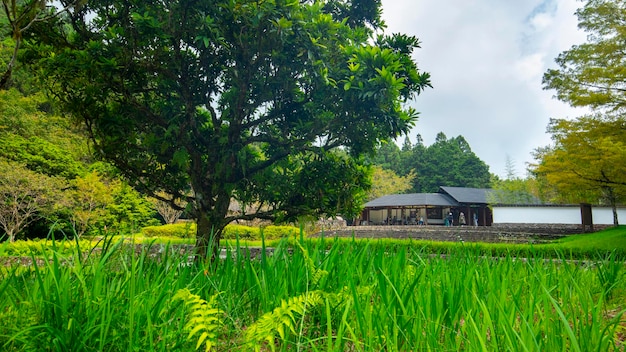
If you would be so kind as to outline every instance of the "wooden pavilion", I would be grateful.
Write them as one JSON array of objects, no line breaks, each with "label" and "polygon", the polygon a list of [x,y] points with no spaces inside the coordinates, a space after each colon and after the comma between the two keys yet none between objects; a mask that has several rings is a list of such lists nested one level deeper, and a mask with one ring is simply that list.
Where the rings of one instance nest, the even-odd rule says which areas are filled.
[{"label": "wooden pavilion", "polygon": [[444,225],[447,221],[448,214],[452,213],[453,225],[458,225],[459,216],[463,212],[467,225],[474,225],[474,216],[477,216],[478,226],[490,226],[492,222],[492,215],[487,198],[491,189],[485,189],[458,187],[446,187],[442,186],[437,193],[419,193],[386,195],[366,203],[358,224],[366,225]]}]

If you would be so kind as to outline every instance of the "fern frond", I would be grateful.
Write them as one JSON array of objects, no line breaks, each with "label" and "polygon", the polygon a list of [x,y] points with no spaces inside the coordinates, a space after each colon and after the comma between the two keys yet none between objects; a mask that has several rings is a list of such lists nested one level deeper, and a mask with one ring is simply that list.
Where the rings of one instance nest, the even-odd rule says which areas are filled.
[{"label": "fern frond", "polygon": [[218,294],[214,295],[207,301],[203,299],[199,296],[191,293],[189,289],[185,288],[177,291],[171,300],[182,300],[189,311],[189,317],[184,329],[189,330],[188,340],[199,334],[195,350],[199,349],[202,344],[206,345],[205,351],[210,351],[217,339],[217,330],[221,324],[219,317],[219,309],[216,308],[216,299]]},{"label": "fern frond", "polygon": [[310,258],[308,251],[299,243],[301,242],[295,242],[302,252],[305,260],[306,266],[310,274],[312,284],[316,285],[325,277],[329,275],[328,271],[322,269],[318,269],[315,264],[311,257]]},{"label": "fern frond", "polygon": [[272,311],[265,314],[260,318],[246,330],[245,337],[248,345],[258,351],[263,341],[267,341],[272,347],[276,333],[283,339],[285,338],[285,328],[289,329],[292,333],[296,333],[295,328],[297,316],[303,316],[309,309],[323,305],[325,292],[320,291],[311,291],[296,297],[292,297],[287,300],[282,300],[279,306]]}]

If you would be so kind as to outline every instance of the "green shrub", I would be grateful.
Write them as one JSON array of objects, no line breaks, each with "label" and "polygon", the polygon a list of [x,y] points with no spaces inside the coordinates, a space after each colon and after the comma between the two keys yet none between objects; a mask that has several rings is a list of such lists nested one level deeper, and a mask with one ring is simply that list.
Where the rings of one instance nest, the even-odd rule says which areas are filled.
[{"label": "green shrub", "polygon": [[[257,227],[253,227],[235,224],[230,224],[223,230],[222,239],[230,239],[261,240],[261,231],[263,232],[265,239],[277,239],[285,237],[292,237],[300,234],[300,229],[293,226],[266,226],[261,228]],[[147,237],[167,237],[190,238],[194,237],[196,233],[196,227],[195,223],[180,223],[176,224],[156,226],[150,226],[142,228],[141,233]]]},{"label": "green shrub", "polygon": [[300,229],[296,227],[292,226],[267,226],[262,229],[264,235],[266,239],[276,239],[286,237],[292,237],[300,235]]},{"label": "green shrub", "polygon": [[144,227],[140,230],[142,234],[147,237],[169,237],[190,238],[195,236],[196,232],[196,227],[195,223],[187,222],[185,223],[169,224],[165,225]]},{"label": "green shrub", "polygon": [[[30,257],[31,255],[40,256],[54,252],[63,255],[70,255],[76,251],[76,241],[72,240],[58,240],[54,241],[47,239],[30,239],[26,240],[21,240],[13,242],[4,242],[0,244],[0,255],[5,256],[25,256]],[[81,249],[88,250],[94,247],[95,243],[89,240],[80,239],[78,242]]]},{"label": "green shrub", "polygon": [[227,239],[236,239],[237,237],[241,239],[260,239],[260,229],[257,227],[253,227],[235,224],[230,224],[225,228],[223,233],[222,238]]}]

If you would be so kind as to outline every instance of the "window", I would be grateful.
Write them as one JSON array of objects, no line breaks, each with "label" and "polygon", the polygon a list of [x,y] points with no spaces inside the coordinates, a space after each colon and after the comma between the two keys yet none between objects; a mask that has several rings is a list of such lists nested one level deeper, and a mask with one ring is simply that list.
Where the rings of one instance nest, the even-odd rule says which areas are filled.
[{"label": "window", "polygon": [[427,208],[427,218],[432,219],[443,219],[442,212],[442,208],[438,207],[436,208]]}]

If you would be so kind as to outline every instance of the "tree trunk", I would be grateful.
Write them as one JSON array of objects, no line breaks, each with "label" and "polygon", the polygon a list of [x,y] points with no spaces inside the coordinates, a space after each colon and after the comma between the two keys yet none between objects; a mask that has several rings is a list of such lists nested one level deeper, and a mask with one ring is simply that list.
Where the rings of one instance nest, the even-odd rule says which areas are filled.
[{"label": "tree trunk", "polygon": [[196,220],[197,228],[196,237],[195,260],[197,262],[203,262],[209,259],[213,262],[219,258],[220,250],[220,241],[225,225],[224,216],[218,216],[214,213],[210,211],[198,211]]},{"label": "tree trunk", "polygon": [[0,78],[0,90],[7,90],[9,86],[9,80],[11,76],[12,73],[12,69],[9,67]]},{"label": "tree trunk", "polygon": [[606,187],[605,189],[605,193],[610,202],[612,209],[614,226],[618,226],[619,225],[617,209],[617,197],[616,197],[612,187]]},{"label": "tree trunk", "polygon": [[7,65],[6,71],[5,71],[0,79],[0,90],[8,90],[10,81],[12,74],[13,68],[15,64],[17,57],[18,51],[21,45],[21,35],[18,30],[18,36],[14,35],[15,39],[15,43],[14,48],[11,59]]}]

